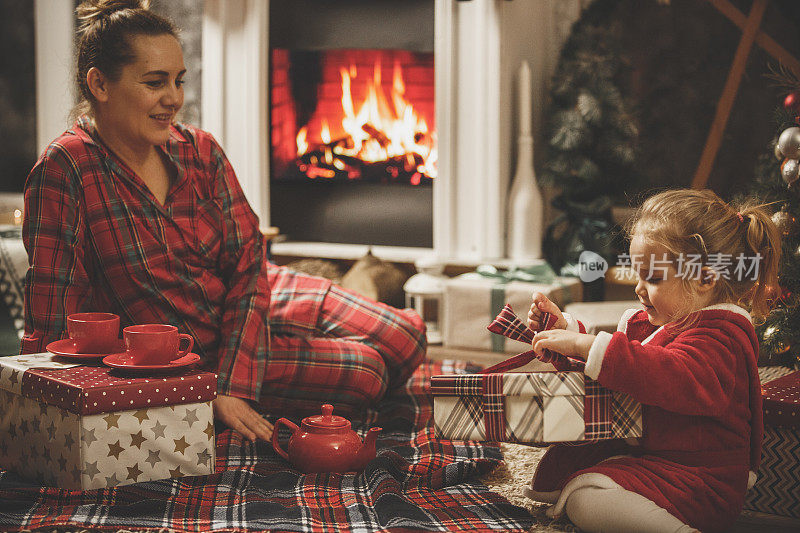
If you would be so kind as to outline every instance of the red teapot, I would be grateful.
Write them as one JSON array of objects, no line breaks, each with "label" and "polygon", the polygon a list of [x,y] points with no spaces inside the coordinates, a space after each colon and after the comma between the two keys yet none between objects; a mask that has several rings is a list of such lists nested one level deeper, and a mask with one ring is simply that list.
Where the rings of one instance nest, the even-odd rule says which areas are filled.
[{"label": "red teapot", "polygon": [[[376,437],[382,428],[376,427],[370,429],[363,442],[356,432],[352,430],[350,421],[340,416],[333,415],[333,406],[325,403],[321,408],[322,415],[309,416],[303,419],[300,428],[285,417],[278,419],[273,427],[272,446],[278,454],[293,464],[297,469],[307,473],[361,471],[376,454],[375,445]],[[293,431],[288,443],[288,453],[278,444],[278,429],[281,424]]]}]

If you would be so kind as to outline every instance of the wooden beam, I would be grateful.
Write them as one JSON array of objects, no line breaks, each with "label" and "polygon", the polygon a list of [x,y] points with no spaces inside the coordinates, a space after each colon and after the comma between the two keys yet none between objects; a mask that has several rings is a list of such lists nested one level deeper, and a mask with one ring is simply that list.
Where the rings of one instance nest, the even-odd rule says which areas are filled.
[{"label": "wooden beam", "polygon": [[[756,36],[755,43],[765,50],[772,57],[791,70],[800,79],[800,61],[793,55],[776,41],[763,31],[759,31]],[[738,27],[742,29],[744,28],[747,18],[738,8],[731,4],[729,0],[708,0],[715,8]]]},{"label": "wooden beam", "polygon": [[695,189],[705,188],[721,143],[724,132],[745,68],[749,53],[754,43],[768,0],[754,0],[749,14],[730,70],[721,96],[718,102],[714,120],[711,126],[703,152],[691,185]]}]

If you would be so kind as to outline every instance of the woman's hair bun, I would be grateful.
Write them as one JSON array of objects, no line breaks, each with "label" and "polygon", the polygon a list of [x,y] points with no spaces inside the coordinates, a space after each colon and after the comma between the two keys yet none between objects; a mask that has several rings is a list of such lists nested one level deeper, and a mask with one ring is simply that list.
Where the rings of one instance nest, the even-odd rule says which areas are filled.
[{"label": "woman's hair bun", "polygon": [[110,16],[115,12],[127,9],[148,9],[150,2],[149,0],[84,0],[76,9],[77,17],[81,24],[81,28],[85,29],[94,24]]}]

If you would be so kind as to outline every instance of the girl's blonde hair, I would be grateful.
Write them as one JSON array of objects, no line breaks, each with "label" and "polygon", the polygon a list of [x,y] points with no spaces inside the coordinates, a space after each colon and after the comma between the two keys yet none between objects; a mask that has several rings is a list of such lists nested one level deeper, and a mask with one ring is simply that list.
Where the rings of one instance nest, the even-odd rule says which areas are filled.
[{"label": "girl's blonde hair", "polygon": [[[663,246],[668,252],[673,263],[680,257],[698,257],[702,266],[712,266],[717,258],[716,269],[722,275],[719,258],[726,258],[730,263],[726,276],[720,275],[713,290],[712,301],[734,303],[748,309],[757,321],[762,321],[770,311],[777,290],[781,251],[781,234],[762,205],[750,199],[730,205],[710,190],[679,189],[661,192],[647,199],[638,210],[628,225],[628,235],[643,238],[643,242]],[[734,272],[739,257],[747,259],[746,266],[757,268],[757,278],[750,272]],[[687,292],[694,292],[698,284],[685,277],[682,281]]]}]

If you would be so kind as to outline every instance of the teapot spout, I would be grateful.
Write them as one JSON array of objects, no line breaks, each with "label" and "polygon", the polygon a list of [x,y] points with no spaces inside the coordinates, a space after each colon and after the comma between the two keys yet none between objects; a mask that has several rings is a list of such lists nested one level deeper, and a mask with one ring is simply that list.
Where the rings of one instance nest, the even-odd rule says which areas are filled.
[{"label": "teapot spout", "polygon": [[376,452],[375,446],[378,433],[383,429],[379,427],[373,427],[368,432],[364,439],[362,446],[358,451],[355,460],[353,471],[362,471],[370,461],[375,458]]}]

